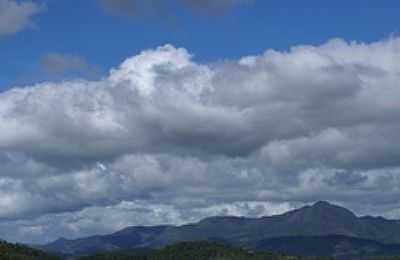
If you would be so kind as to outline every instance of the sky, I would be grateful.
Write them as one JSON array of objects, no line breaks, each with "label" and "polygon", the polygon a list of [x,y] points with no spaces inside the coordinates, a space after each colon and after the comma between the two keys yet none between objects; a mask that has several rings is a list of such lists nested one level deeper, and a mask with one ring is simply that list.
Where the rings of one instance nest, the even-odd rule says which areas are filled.
[{"label": "sky", "polygon": [[179,224],[197,221],[207,216],[230,215],[253,217],[276,214],[320,200],[327,200],[349,208],[359,215],[378,215],[400,219],[400,144],[397,137],[400,127],[400,71],[399,2],[386,0],[366,5],[365,1],[335,1],[213,0],[95,0],[81,1],[59,0],[0,0],[0,239],[29,243],[45,243],[61,237],[71,238],[108,233],[133,225]]}]

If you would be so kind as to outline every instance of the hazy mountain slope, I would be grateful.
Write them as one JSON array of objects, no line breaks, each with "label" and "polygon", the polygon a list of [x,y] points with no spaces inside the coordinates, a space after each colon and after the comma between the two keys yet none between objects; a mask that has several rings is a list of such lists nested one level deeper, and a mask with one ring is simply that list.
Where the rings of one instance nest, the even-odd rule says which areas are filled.
[{"label": "hazy mountain slope", "polygon": [[156,226],[152,227],[130,227],[109,235],[101,236],[95,236],[73,240],[59,239],[52,243],[40,247],[41,249],[52,252],[56,252],[65,255],[86,255],[104,251],[110,251],[124,249],[134,247],[142,247],[144,248],[153,246],[154,242],[157,238],[168,226]]},{"label": "hazy mountain slope", "polygon": [[207,218],[197,223],[180,226],[136,227],[128,228],[110,235],[102,236],[97,236],[75,240],[60,240],[42,247],[47,250],[71,254],[85,254],[103,250],[112,250],[139,247],[159,248],[169,244],[182,241],[205,240],[212,240],[223,241],[236,245],[253,245],[260,241],[270,238],[288,236],[317,236],[338,235],[375,240],[382,243],[400,243],[400,222],[383,218],[363,217],[358,217],[347,209],[324,202],[319,202],[311,206],[308,206],[279,215],[254,219],[238,217],[215,217]]}]

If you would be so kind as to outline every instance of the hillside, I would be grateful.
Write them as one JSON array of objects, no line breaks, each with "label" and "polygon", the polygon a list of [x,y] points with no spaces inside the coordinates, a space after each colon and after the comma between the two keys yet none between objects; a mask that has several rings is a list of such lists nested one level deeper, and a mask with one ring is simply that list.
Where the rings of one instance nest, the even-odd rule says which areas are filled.
[{"label": "hillside", "polygon": [[[277,257],[280,255],[303,256],[301,259],[315,259],[316,256],[326,260],[323,256],[330,256],[338,260],[392,259],[396,258],[372,258],[384,255],[400,255],[400,245],[386,245],[371,240],[359,239],[350,237],[335,235],[330,236],[314,237],[283,237],[273,238],[262,241],[253,246],[255,252],[274,252],[274,254],[259,253],[257,254],[250,254],[246,251],[231,247],[225,246],[221,243],[211,242],[183,242],[172,246],[168,246],[160,251],[156,254],[156,250],[140,248],[123,250],[100,254],[95,257],[87,257],[81,259],[110,259],[111,256],[118,259],[154,259],[149,257],[154,257],[160,255],[166,257],[169,253],[173,255],[177,252],[187,252],[188,257],[192,254],[198,254],[205,255],[209,254],[228,255],[234,257],[229,253],[233,252],[235,256],[241,256],[245,259],[259,259],[258,257],[265,257],[260,259],[285,259]],[[191,258],[176,258],[179,259],[193,259]]]},{"label": "hillside", "polygon": [[3,241],[0,241],[0,259],[3,260],[59,260],[59,258],[54,256],[51,256],[39,250],[35,249],[19,244],[14,244]]},{"label": "hillside", "polygon": [[400,245],[383,244],[375,241],[338,235],[332,235],[328,236],[313,236],[307,237],[303,236],[285,237],[272,238],[260,241],[253,247],[257,250],[264,250],[292,255],[311,256],[323,256],[325,255],[334,257],[336,259],[341,259],[345,260],[352,259],[368,259],[373,256],[390,255],[395,256],[400,254]]},{"label": "hillside", "polygon": [[141,254],[134,250],[130,255],[128,252],[120,253],[110,253],[101,255],[85,257],[80,258],[80,260],[160,260],[213,260],[329,260],[329,257],[299,257],[278,255],[269,253],[255,253],[243,249],[225,246],[221,244],[211,242],[202,241],[198,242],[184,242],[166,247],[158,251],[147,254]]}]

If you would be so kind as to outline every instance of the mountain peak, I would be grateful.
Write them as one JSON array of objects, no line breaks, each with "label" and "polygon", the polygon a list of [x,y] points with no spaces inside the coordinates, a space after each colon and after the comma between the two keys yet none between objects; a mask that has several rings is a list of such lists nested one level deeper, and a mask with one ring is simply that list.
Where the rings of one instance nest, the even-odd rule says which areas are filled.
[{"label": "mountain peak", "polygon": [[63,237],[60,237],[55,241],[62,242],[68,241],[69,240]]},{"label": "mountain peak", "polygon": [[328,207],[337,206],[330,203],[327,201],[318,201],[311,206],[313,207]]},{"label": "mountain peak", "polygon": [[326,201],[318,201],[312,205],[306,206],[286,213],[283,215],[289,215],[299,220],[304,221],[317,221],[324,222],[328,221],[335,222],[349,223],[353,221],[357,218],[355,214],[349,210],[343,207],[330,203]]},{"label": "mountain peak", "polygon": [[316,212],[322,211],[330,213],[342,214],[347,215],[353,217],[355,217],[355,214],[346,208],[343,207],[338,205],[332,204],[326,201],[318,201],[311,206],[308,207],[314,211],[318,211]]}]

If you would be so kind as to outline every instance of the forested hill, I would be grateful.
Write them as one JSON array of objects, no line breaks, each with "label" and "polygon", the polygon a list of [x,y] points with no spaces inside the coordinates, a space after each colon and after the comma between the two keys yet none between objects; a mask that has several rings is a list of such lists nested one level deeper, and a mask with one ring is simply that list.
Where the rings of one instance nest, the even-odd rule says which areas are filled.
[{"label": "forested hill", "polygon": [[0,260],[59,260],[59,258],[54,256],[49,255],[45,253],[42,251],[35,249],[19,244],[14,244],[3,241],[0,241]]},{"label": "forested hill", "polygon": [[[371,258],[367,257],[357,258],[336,258],[320,256],[321,257],[301,256],[293,256],[264,252],[255,252],[240,248],[225,245],[216,242],[198,241],[196,242],[182,242],[177,244],[171,245],[159,250],[149,249],[141,249],[139,248],[105,253],[92,256],[86,256],[78,258],[66,258],[77,260],[323,260],[344,259],[348,260],[352,259],[363,260],[400,260],[400,257],[393,257]],[[49,255],[41,251],[19,244],[11,244],[0,240],[0,260],[60,260],[63,258]]]},{"label": "forested hill", "polygon": [[130,252],[126,251],[118,253],[117,252],[104,254],[100,254],[95,256],[81,257],[80,260],[329,260],[334,259],[329,257],[303,257],[287,256],[269,253],[263,253],[261,252],[257,253],[238,248],[231,247],[212,242],[201,241],[199,242],[184,242],[166,247],[158,251],[148,252],[134,250]]}]

